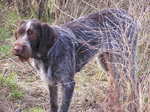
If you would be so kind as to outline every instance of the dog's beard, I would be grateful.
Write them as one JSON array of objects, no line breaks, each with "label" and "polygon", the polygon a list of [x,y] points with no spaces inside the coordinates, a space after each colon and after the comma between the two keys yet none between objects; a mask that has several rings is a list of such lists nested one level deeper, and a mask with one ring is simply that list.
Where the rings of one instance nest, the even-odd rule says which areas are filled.
[{"label": "dog's beard", "polygon": [[25,62],[29,60],[30,57],[31,59],[32,55],[31,49],[24,49],[26,50],[22,53],[24,54],[18,55],[18,57],[21,62]]},{"label": "dog's beard", "polygon": [[31,54],[27,54],[25,53],[21,55],[16,55],[19,59],[21,62],[25,62],[29,60],[30,57],[31,59]]},{"label": "dog's beard", "polygon": [[25,62],[29,60],[30,59],[25,57],[19,56],[18,57],[21,62]]}]

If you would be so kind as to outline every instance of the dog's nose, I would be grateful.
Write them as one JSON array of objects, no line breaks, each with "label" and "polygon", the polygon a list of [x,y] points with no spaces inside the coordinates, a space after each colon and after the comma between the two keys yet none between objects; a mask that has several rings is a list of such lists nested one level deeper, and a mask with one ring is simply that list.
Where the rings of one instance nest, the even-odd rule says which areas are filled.
[{"label": "dog's nose", "polygon": [[23,48],[22,46],[14,46],[13,50],[13,54],[16,55],[21,55]]}]

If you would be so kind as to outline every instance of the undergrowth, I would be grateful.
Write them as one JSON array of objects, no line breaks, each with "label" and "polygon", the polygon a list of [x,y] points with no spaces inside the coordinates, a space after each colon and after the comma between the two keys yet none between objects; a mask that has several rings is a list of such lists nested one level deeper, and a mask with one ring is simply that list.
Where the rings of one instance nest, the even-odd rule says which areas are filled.
[{"label": "undergrowth", "polygon": [[46,112],[40,107],[32,107],[34,108],[26,109],[22,112]]},{"label": "undergrowth", "polygon": [[5,88],[6,91],[3,92],[6,92],[6,96],[5,96],[9,101],[9,99],[12,100],[16,100],[21,99],[24,95],[23,91],[21,90],[17,83],[16,74],[17,73],[11,73],[7,76],[3,76],[3,74],[0,74],[0,87],[1,89],[0,90],[4,88]]}]

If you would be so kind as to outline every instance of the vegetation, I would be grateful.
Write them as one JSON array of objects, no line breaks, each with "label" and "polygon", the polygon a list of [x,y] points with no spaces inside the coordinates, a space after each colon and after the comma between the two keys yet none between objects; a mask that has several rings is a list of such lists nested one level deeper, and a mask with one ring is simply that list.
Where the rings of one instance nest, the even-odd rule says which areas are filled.
[{"label": "vegetation", "polygon": [[41,108],[39,107],[35,107],[33,108],[27,109],[22,112],[43,112],[45,111]]},{"label": "vegetation", "polygon": [[[13,34],[16,28],[19,21],[23,19],[37,18],[42,21],[47,22],[51,24],[61,24],[87,14],[93,12],[107,8],[121,8],[127,10],[130,15],[131,15],[141,23],[141,29],[139,33],[138,47],[137,58],[137,71],[138,79],[139,105],[139,112],[149,112],[150,108],[150,85],[149,87],[150,81],[150,36],[150,1],[148,0],[70,0],[41,0],[42,2],[39,0],[0,0],[0,112],[14,112],[19,109],[25,112],[45,112],[49,109],[48,102],[48,94],[45,88],[45,84],[42,83],[33,68],[27,63],[24,64],[20,63],[18,59],[11,54],[11,47],[14,41]],[[100,112],[106,107],[105,100],[108,94],[108,84],[107,75],[99,68],[94,60],[86,66],[81,72],[76,75],[77,84],[71,108],[72,112]],[[126,107],[131,103],[129,102],[122,102],[122,106],[125,107],[126,112],[128,112]],[[128,93],[131,91],[127,88]],[[109,112],[109,109],[104,111]]]},{"label": "vegetation", "polygon": [[16,74],[9,74],[9,76],[5,77],[2,76],[2,73],[0,76],[0,82],[1,88],[6,88],[10,91],[6,91],[8,92],[8,96],[7,94],[6,98],[15,99],[13,100],[21,99],[23,97],[23,93],[20,89],[19,91],[19,86],[17,85],[16,78]]}]

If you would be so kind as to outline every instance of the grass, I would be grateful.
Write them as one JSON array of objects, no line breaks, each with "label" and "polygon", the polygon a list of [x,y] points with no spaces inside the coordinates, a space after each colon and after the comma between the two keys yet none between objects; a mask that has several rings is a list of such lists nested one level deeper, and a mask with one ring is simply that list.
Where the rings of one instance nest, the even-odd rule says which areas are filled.
[{"label": "grass", "polygon": [[12,73],[7,76],[2,76],[4,75],[0,74],[0,82],[1,86],[8,87],[11,89],[16,89],[17,87],[17,86],[16,82],[17,84],[16,79],[16,74],[14,73]]},{"label": "grass", "polygon": [[11,90],[10,97],[11,98],[9,99],[16,100],[23,98],[24,94],[22,91],[15,89],[17,90]]},{"label": "grass", "polygon": [[4,18],[5,20],[5,22],[4,27],[10,31],[12,33],[16,28],[17,26],[15,25],[19,23],[18,22],[22,19],[21,18],[17,13],[16,10],[12,9],[10,10],[12,11],[7,11]]},{"label": "grass", "polygon": [[40,107],[32,107],[34,108],[27,109],[22,112],[46,112]]},{"label": "grass", "polygon": [[[0,24],[0,58],[2,59],[6,57],[11,55],[11,41],[15,38],[12,38],[14,30],[15,28],[16,30],[16,25],[14,24],[18,23],[16,22],[20,20],[20,18],[17,14],[16,11],[8,9],[9,10],[4,11],[3,14],[4,12],[2,19],[2,24]],[[0,7],[1,9],[1,4]]]},{"label": "grass", "polygon": [[7,76],[2,76],[4,75],[0,74],[0,88],[4,88],[8,91],[5,92],[8,92],[7,96],[6,96],[8,99],[15,100],[21,99],[24,95],[23,91],[21,90],[17,84],[16,74],[14,73],[12,73]]},{"label": "grass", "polygon": [[11,53],[11,46],[9,45],[1,45],[0,48],[0,58],[3,58],[10,55]]},{"label": "grass", "polygon": [[6,41],[9,37],[10,39],[11,34],[9,30],[7,28],[3,27],[1,27],[0,30],[0,41]]}]

